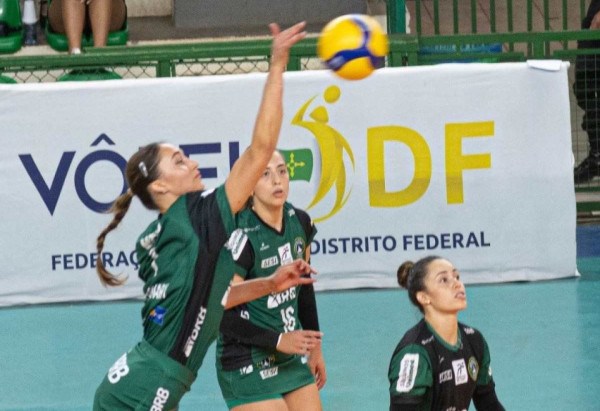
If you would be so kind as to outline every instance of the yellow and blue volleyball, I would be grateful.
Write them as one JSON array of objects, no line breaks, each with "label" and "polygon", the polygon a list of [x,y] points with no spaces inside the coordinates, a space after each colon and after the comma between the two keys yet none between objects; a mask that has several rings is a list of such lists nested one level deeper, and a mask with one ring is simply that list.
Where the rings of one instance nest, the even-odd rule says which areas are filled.
[{"label": "yellow and blue volleyball", "polygon": [[367,77],[375,70],[385,65],[385,58],[389,50],[389,44],[387,36],[377,21],[370,16],[358,14],[349,14],[335,18],[324,27],[317,42],[317,54],[327,67],[340,77],[350,80],[358,80]]}]

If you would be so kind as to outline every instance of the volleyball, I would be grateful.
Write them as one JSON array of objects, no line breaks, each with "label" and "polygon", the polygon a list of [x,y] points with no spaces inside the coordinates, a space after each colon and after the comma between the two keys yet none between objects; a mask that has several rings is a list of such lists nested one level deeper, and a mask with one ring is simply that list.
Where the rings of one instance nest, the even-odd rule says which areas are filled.
[{"label": "volleyball", "polygon": [[326,24],[320,34],[317,44],[317,54],[327,67],[340,77],[350,80],[359,80],[367,77],[375,70],[385,65],[385,57],[389,50],[388,38],[378,22],[370,16],[358,14],[348,14],[336,18]]}]

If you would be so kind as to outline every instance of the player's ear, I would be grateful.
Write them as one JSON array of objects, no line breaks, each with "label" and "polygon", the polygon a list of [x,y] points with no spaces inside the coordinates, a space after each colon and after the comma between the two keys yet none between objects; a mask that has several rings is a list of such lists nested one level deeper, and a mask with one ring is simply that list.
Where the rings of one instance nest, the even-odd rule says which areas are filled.
[{"label": "player's ear", "polygon": [[417,300],[421,306],[429,305],[431,303],[431,299],[430,298],[425,291],[418,291],[416,295]]},{"label": "player's ear", "polygon": [[149,184],[148,189],[151,193],[156,195],[159,194],[165,194],[168,192],[168,188],[164,182],[160,179],[158,179],[153,181],[153,182]]}]

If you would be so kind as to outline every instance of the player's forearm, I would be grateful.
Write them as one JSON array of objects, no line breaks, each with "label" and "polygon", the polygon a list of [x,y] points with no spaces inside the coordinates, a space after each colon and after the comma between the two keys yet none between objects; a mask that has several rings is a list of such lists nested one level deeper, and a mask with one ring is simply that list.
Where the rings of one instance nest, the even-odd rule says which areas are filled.
[{"label": "player's forearm", "polygon": [[275,350],[278,344],[281,334],[275,331],[263,328],[256,325],[247,319],[243,318],[234,310],[225,310],[221,323],[220,328],[221,333],[226,336],[242,343],[259,347],[271,350]]},{"label": "player's forearm", "polygon": [[225,307],[227,309],[231,308],[237,305],[251,301],[273,292],[275,290],[275,286],[273,282],[270,278],[261,278],[257,279],[249,280],[232,285],[228,295]]},{"label": "player's forearm", "polygon": [[280,64],[272,63],[263,92],[263,96],[255,124],[250,150],[260,153],[268,153],[270,159],[270,155],[276,147],[279,134],[281,129],[283,112],[283,107],[282,103],[283,97],[283,74],[286,68]]},{"label": "player's forearm", "polygon": [[320,330],[317,311],[316,300],[313,285],[306,285],[301,287],[298,298],[299,314],[299,318],[302,325],[303,329],[313,330],[317,331]]}]

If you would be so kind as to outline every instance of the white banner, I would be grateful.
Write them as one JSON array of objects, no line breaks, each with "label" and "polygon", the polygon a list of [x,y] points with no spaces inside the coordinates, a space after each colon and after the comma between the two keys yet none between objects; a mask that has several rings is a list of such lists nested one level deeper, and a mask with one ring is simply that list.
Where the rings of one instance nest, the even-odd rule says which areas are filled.
[{"label": "white banner", "polygon": [[[279,144],[288,158],[292,177],[290,200],[316,219],[319,233],[312,247],[313,264],[319,271],[317,289],[396,286],[395,273],[400,263],[430,254],[442,255],[455,263],[467,283],[549,279],[577,275],[575,239],[576,217],[572,169],[567,69],[563,63],[554,71],[539,70],[522,63],[502,64],[462,64],[380,70],[366,80],[351,82],[340,80],[327,71],[286,73],[284,124]],[[134,243],[137,236],[155,216],[136,200],[119,228],[107,237],[104,258],[111,271],[130,277],[125,287],[104,289],[95,274],[95,238],[112,217],[99,212],[124,190],[123,166],[138,146],[159,140],[177,144],[199,162],[207,187],[223,183],[232,163],[249,143],[266,75],[260,74],[187,78],[0,86],[0,120],[3,145],[0,156],[5,196],[0,231],[0,305],[81,300],[104,300],[141,296],[141,284],[137,277]]]}]

